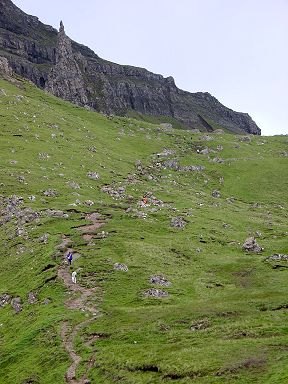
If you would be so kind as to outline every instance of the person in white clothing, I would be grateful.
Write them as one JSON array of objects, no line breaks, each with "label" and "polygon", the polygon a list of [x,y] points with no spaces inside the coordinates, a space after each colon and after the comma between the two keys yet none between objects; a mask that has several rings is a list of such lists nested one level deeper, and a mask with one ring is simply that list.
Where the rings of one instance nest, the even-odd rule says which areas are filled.
[{"label": "person in white clothing", "polygon": [[77,273],[78,272],[74,271],[72,273],[72,282],[76,284],[76,277]]}]

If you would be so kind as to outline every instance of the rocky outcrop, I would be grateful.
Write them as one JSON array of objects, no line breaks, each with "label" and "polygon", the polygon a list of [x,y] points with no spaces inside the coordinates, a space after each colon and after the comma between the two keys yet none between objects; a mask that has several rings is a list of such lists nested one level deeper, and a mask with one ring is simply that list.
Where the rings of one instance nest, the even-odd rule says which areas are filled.
[{"label": "rocky outcrop", "polygon": [[71,40],[66,36],[62,22],[58,33],[52,27],[42,24],[37,17],[27,15],[18,8],[9,0],[0,0],[0,55],[6,57],[13,70],[18,74],[34,82],[37,86],[50,92],[57,96],[82,106],[86,106],[100,112],[108,114],[126,115],[133,111],[140,114],[153,115],[157,121],[161,121],[161,116],[172,118],[188,128],[204,131],[214,131],[220,126],[224,129],[237,133],[261,134],[260,130],[248,114],[237,112],[225,107],[214,97],[207,93],[191,93],[178,89],[172,77],[165,78],[161,75],[152,73],[142,68],[120,65],[103,60],[90,49]]},{"label": "rocky outcrop", "polygon": [[[57,41],[55,60],[55,64],[51,69],[45,87],[46,90],[59,97],[79,105],[84,105],[88,104],[88,100],[86,93],[83,76],[72,49],[71,41],[65,33],[63,24],[61,20]],[[78,60],[85,62],[84,58],[79,52],[78,56]]]}]

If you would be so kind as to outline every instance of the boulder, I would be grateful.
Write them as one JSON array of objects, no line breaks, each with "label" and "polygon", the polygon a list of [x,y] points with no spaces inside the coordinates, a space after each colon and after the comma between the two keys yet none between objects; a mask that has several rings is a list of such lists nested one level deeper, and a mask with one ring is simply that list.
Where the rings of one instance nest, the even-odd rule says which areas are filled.
[{"label": "boulder", "polygon": [[243,250],[250,252],[259,253],[263,251],[263,248],[258,245],[254,237],[250,237],[246,239],[242,246]]},{"label": "boulder", "polygon": [[151,284],[155,284],[163,286],[170,286],[171,284],[171,282],[167,280],[167,279],[160,275],[155,275],[150,277],[149,281]]},{"label": "boulder", "polygon": [[16,314],[20,313],[22,310],[22,304],[21,299],[20,297],[16,297],[11,300],[11,305],[14,310],[15,310]]}]

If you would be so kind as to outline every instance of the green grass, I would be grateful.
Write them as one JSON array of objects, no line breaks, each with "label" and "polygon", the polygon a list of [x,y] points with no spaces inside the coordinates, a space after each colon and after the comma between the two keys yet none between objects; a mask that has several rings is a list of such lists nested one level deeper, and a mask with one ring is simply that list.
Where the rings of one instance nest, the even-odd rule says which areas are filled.
[{"label": "green grass", "polygon": [[[165,133],[150,122],[118,117],[107,117],[75,106],[44,93],[25,81],[19,87],[0,80],[0,88],[6,92],[0,95],[0,135],[1,197],[23,196],[23,205],[41,213],[39,220],[24,225],[28,235],[27,239],[15,236],[15,219],[0,227],[1,260],[0,279],[0,292],[22,297],[23,311],[16,315],[10,305],[0,308],[0,383],[65,383],[64,373],[71,362],[61,342],[60,330],[63,319],[75,324],[86,318],[83,313],[66,309],[64,304],[68,294],[56,275],[61,259],[56,249],[62,233],[69,236],[81,257],[75,261],[80,283],[88,287],[101,286],[94,298],[100,309],[102,316],[82,330],[77,337],[75,347],[83,358],[77,373],[80,378],[92,354],[96,351],[96,363],[88,375],[92,383],[158,383],[174,381],[178,383],[288,383],[287,335],[287,268],[272,268],[276,264],[265,262],[265,258],[274,253],[287,253],[287,159],[280,154],[287,148],[287,136],[251,137],[251,142],[239,142],[239,136],[209,134],[214,140],[202,141],[202,135],[178,129]],[[88,246],[75,227],[85,224],[84,212],[99,211],[108,222],[102,229],[110,233],[106,239],[94,239],[94,245]],[[156,156],[165,148],[176,152],[167,158],[177,158],[180,165],[204,165],[203,172],[184,172],[161,168],[157,163],[167,159]],[[150,275],[163,274],[172,283],[170,287],[156,287],[168,291],[169,297],[161,299],[144,298],[144,292],[153,286],[149,283]],[[246,253],[240,248],[245,239],[257,231],[262,233],[257,240],[264,250],[260,255]],[[148,191],[165,203],[163,207],[138,208],[137,204]],[[100,190],[106,184],[126,187],[125,197],[117,200]],[[47,208],[63,210],[69,214],[69,218],[51,218],[42,214]],[[169,223],[174,216],[183,216],[188,223],[183,230],[172,228]],[[88,347],[84,342],[94,333],[106,334]],[[125,263],[130,270],[126,273],[112,269],[115,262]],[[38,292],[37,304],[28,304],[27,296],[30,291]],[[147,172],[141,175],[135,167],[135,160],[141,160]],[[43,192],[49,188],[58,191],[58,197],[44,197]],[[204,320],[207,328],[191,331],[190,326]],[[207,147],[213,151],[208,155],[197,154],[197,148]],[[92,180],[86,176],[88,171],[99,172],[100,179]],[[38,238],[45,233],[50,233],[47,244],[39,243]],[[127,176],[132,174],[138,180],[133,184],[127,183]],[[213,198],[211,194],[216,188],[221,192],[221,198]],[[94,205],[88,208],[83,202],[93,199]],[[138,211],[147,213],[145,219],[136,216]],[[223,164],[211,161],[217,156],[223,159]],[[72,181],[79,184],[79,190],[69,186]],[[47,158],[39,159],[39,153],[49,154]],[[33,203],[28,199],[31,194],[37,198]],[[222,152],[217,150],[218,145],[224,146]],[[49,297],[50,303],[42,304]],[[94,145],[96,152],[89,150]]]}]

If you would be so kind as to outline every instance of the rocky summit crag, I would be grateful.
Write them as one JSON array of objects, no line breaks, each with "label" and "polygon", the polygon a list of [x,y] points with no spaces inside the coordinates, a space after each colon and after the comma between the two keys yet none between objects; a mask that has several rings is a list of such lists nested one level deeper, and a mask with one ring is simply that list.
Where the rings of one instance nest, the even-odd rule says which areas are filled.
[{"label": "rocky summit crag", "polygon": [[72,41],[65,33],[63,24],[61,23],[59,33],[53,28],[40,22],[37,17],[25,14],[9,0],[0,0],[0,56],[7,58],[10,65],[14,72],[30,80],[39,87],[48,91],[56,96],[88,108],[108,114],[141,116],[145,115],[151,116],[157,121],[173,121],[183,127],[205,131],[213,131],[220,128],[237,133],[261,134],[261,131],[248,114],[237,112],[225,107],[214,97],[206,92],[191,93],[178,89],[172,77],[165,78],[161,75],[152,73],[142,68],[117,64],[104,60],[87,47]]}]

